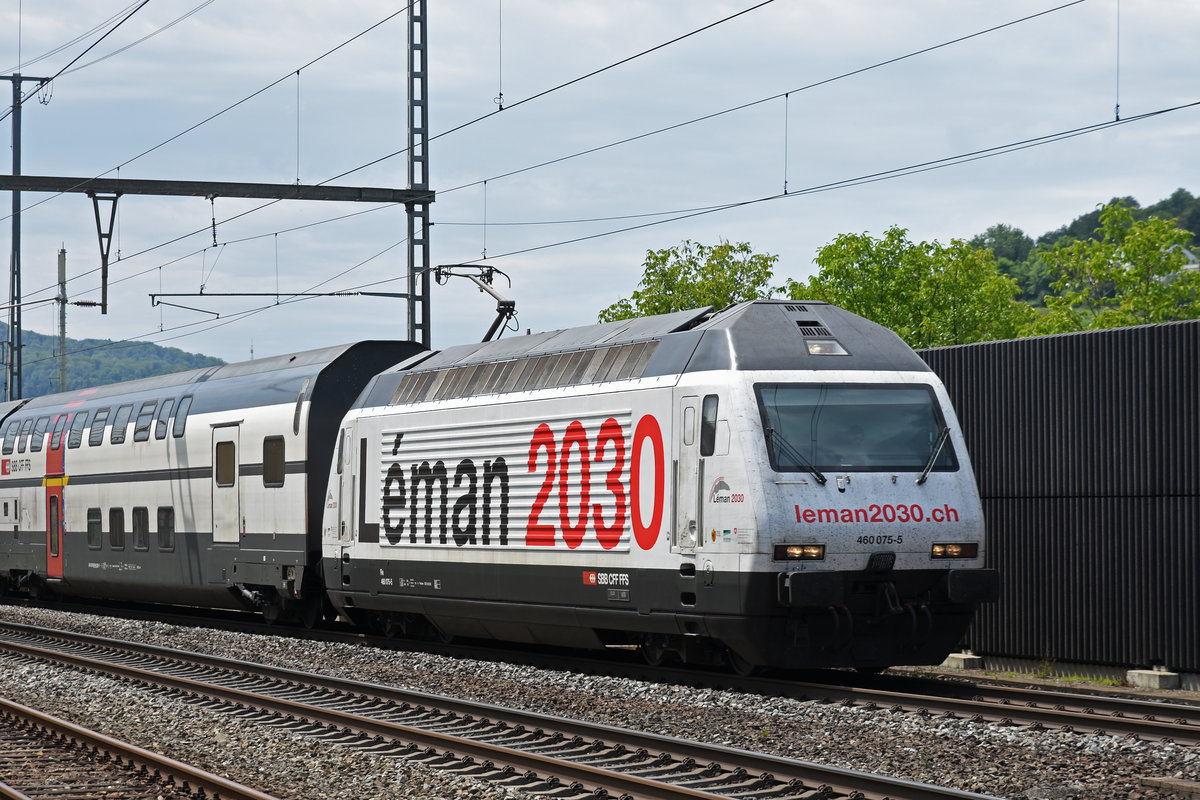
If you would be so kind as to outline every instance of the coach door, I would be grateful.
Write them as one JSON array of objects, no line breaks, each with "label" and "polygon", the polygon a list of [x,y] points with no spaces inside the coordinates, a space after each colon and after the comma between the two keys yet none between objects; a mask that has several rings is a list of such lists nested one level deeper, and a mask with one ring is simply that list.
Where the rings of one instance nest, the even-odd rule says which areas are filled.
[{"label": "coach door", "polygon": [[700,488],[703,483],[702,467],[697,436],[700,398],[696,396],[686,396],[681,399],[678,411],[677,459],[675,469],[675,537],[674,546],[677,551],[692,552],[701,541],[703,521],[701,517]]},{"label": "coach door", "polygon": [[56,420],[51,431],[50,444],[46,456],[46,474],[44,481],[46,493],[47,557],[47,577],[61,579],[63,575],[63,488],[65,483],[63,445],[65,437],[63,433],[67,420],[67,414],[61,414]]},{"label": "coach door", "polygon": [[213,427],[212,456],[213,472],[212,501],[213,543],[235,543],[239,541],[240,521],[239,439],[240,427],[237,423]]}]

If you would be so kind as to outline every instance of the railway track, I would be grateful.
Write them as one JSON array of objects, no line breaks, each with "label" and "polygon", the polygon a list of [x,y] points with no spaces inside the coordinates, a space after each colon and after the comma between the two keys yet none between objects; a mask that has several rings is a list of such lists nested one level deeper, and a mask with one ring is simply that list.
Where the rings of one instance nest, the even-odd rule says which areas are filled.
[{"label": "railway track", "polygon": [[275,800],[271,796],[197,768],[81,727],[0,697],[0,797],[9,800],[105,800],[168,800],[201,796],[218,797],[224,800]]},{"label": "railway track", "polygon": [[[204,625],[237,632],[290,637],[313,641],[369,644],[382,648],[428,652],[453,657],[504,661],[551,669],[597,673],[661,683],[691,685],[698,688],[723,689],[876,710],[972,720],[983,723],[1116,736],[1189,745],[1200,744],[1200,704],[1144,700],[1107,692],[1068,692],[1027,685],[1004,685],[891,674],[875,676],[843,671],[815,670],[780,676],[738,676],[730,673],[672,666],[649,667],[638,658],[597,658],[560,652],[466,643],[441,643],[383,637],[355,630],[307,629],[268,625],[242,614],[216,619],[153,609],[123,609],[120,615],[187,626]],[[81,606],[76,610],[94,613],[94,609]]]},{"label": "railway track", "polygon": [[430,766],[561,798],[629,797],[656,800],[747,798],[782,800],[885,800],[937,800],[979,798],[983,795],[793,760],[419,693],[154,647],[5,623],[0,626],[0,649],[26,657],[56,662],[176,692],[188,700],[256,722],[278,726],[377,753],[419,760]]},{"label": "railway track", "polygon": [[604,674],[663,683],[691,685],[701,688],[724,689],[875,710],[964,719],[983,723],[1124,737],[1189,745],[1200,744],[1200,705],[1158,700],[1143,700],[1110,693],[1067,692],[1033,686],[999,685],[888,674],[877,676],[838,671],[809,671],[781,676],[744,676],[673,666],[649,667],[638,659],[594,658],[553,651],[531,651],[510,647],[498,652],[496,645],[448,644],[390,638],[356,631],[309,630],[268,625],[241,615],[217,621],[153,609],[123,612],[142,618],[189,626],[203,624],[248,633],[291,636],[308,640],[362,644],[403,650],[416,649],[455,657],[507,661],[545,668]]}]

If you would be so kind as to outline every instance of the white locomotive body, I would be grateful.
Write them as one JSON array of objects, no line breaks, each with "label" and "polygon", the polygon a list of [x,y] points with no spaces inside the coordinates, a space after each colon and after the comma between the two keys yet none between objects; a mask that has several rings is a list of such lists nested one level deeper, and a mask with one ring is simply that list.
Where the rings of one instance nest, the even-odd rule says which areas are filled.
[{"label": "white locomotive body", "polygon": [[687,312],[461,347],[413,358],[373,380],[343,422],[325,508],[323,545],[325,584],[333,606],[352,619],[388,630],[586,647],[638,646],[653,662],[672,652],[687,661],[730,660],[736,667],[877,666],[941,661],[959,639],[978,602],[995,599],[995,572],[983,568],[984,530],[979,500],[957,423],[940,383],[916,355],[888,330],[827,304],[757,301],[716,313]]}]

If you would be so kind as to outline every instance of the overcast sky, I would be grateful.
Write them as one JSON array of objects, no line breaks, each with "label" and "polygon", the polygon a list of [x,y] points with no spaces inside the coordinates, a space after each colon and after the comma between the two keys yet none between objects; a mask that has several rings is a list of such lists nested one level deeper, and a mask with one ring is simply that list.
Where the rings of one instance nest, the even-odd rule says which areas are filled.
[{"label": "overcast sky", "polygon": [[[522,332],[593,323],[599,310],[636,289],[646,251],[692,242],[744,241],[779,258],[774,282],[809,277],[817,250],[840,234],[905,227],[913,240],[967,239],[997,222],[1017,226],[1036,238],[1117,195],[1152,204],[1181,187],[1200,193],[1200,107],[1138,120],[1137,116],[1200,101],[1200,2],[1178,0],[1087,0],[1057,10],[1054,0],[824,0],[728,1],[429,0],[429,128],[433,136],[482,118],[429,144],[433,264],[483,260],[512,277],[498,288],[516,303]],[[314,184],[403,150],[406,145],[406,14],[400,1],[152,0],[75,64],[77,69],[195,13],[123,52],[58,77],[45,105],[30,97],[23,108],[23,174]],[[207,199],[122,196],[110,275],[109,313],[71,306],[67,333],[74,338],[138,338],[235,361],[363,339],[404,337],[407,324],[402,300],[345,296],[275,304],[274,298],[171,297],[181,308],[151,305],[151,293],[280,292],[405,289],[404,208],[285,201],[226,222],[264,202],[219,197],[215,209]],[[51,77],[136,6],[128,0],[0,0],[0,72]],[[23,281],[26,302],[52,297],[59,247],[67,249],[71,300],[98,299],[99,252],[91,203],[85,195],[23,194]],[[494,316],[494,301],[460,278],[432,290],[434,346],[479,340]],[[810,189],[1113,121],[1117,102],[1125,125],[945,168],[817,192]],[[407,168],[403,153],[335,180],[336,184],[406,188]],[[46,303],[25,306],[25,328],[56,333],[57,309]],[[741,12],[745,14],[534,99],[545,92]],[[866,71],[856,71],[1043,12],[1041,16]],[[0,239],[9,242],[9,200],[0,205]],[[189,128],[277,81],[277,85],[186,133]],[[687,211],[749,201],[737,208],[689,217]],[[596,148],[605,149],[535,169],[526,168]],[[0,80],[0,105],[9,104],[10,84]],[[11,143],[11,116],[0,136]]]}]

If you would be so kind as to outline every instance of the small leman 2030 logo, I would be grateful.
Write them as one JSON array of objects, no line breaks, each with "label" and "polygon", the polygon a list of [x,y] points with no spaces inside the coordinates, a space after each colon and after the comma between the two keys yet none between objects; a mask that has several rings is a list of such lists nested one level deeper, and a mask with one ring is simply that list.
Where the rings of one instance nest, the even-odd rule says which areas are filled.
[{"label": "small leman 2030 logo", "polygon": [[716,479],[711,488],[709,495],[709,502],[713,504],[718,504],[741,503],[745,502],[745,493],[733,492],[730,486],[722,475]]}]

